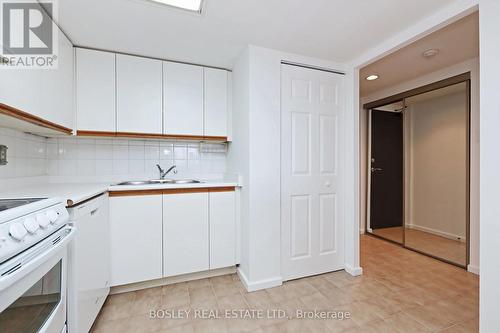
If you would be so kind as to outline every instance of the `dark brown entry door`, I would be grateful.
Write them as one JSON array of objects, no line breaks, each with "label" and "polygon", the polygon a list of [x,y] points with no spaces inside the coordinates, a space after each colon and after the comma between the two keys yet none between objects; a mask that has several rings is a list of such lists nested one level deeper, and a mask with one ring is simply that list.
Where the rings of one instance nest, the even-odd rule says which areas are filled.
[{"label": "dark brown entry door", "polygon": [[394,227],[403,225],[403,113],[372,110],[371,115],[371,180],[370,203],[370,227],[374,230],[383,228]]}]

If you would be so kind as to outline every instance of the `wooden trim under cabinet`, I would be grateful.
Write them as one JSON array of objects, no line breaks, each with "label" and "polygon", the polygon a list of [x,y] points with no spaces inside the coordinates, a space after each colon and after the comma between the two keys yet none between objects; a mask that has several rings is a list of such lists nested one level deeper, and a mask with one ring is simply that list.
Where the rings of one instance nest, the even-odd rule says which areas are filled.
[{"label": "wooden trim under cabinet", "polygon": [[210,136],[188,135],[161,134],[147,133],[123,132],[98,131],[78,130],[77,133],[78,136],[108,137],[140,138],[159,139],[173,139],[182,140],[205,141],[210,141],[227,142],[227,137],[223,136]]},{"label": "wooden trim under cabinet", "polygon": [[130,196],[134,196],[155,195],[159,195],[163,194],[163,189],[150,189],[146,190],[134,190],[114,191],[109,191],[109,197],[115,197]]},{"label": "wooden trim under cabinet", "polygon": [[152,195],[162,195],[175,194],[198,193],[221,192],[230,192],[235,191],[235,186],[229,186],[225,187],[216,187],[194,188],[182,188],[160,189],[134,190],[112,191],[109,192],[109,197],[135,196]]},{"label": "wooden trim under cabinet", "polygon": [[12,117],[32,124],[53,130],[62,133],[70,135],[72,134],[72,129],[65,127],[31,114],[5,104],[0,103],[0,114]]}]

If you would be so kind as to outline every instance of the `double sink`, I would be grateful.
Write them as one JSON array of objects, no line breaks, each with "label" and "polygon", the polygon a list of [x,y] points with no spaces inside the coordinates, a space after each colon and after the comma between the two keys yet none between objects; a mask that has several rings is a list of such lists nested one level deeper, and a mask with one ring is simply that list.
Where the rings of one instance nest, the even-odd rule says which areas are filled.
[{"label": "double sink", "polygon": [[137,186],[144,185],[165,184],[190,184],[201,183],[203,182],[198,180],[192,179],[181,179],[177,180],[171,179],[157,179],[157,180],[135,181],[127,181],[116,184],[116,185],[121,186],[119,185],[126,186],[131,186],[135,185]]}]

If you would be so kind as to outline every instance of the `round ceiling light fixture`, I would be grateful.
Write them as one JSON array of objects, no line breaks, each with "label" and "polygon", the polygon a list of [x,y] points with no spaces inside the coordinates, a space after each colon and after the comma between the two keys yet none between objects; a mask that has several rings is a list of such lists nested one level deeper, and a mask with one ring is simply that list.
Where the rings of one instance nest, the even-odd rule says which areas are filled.
[{"label": "round ceiling light fixture", "polygon": [[439,49],[431,49],[424,51],[422,54],[423,57],[426,58],[431,58],[435,56],[439,53]]},{"label": "round ceiling light fixture", "polygon": [[375,80],[379,78],[379,76],[375,74],[373,74],[368,76],[367,75],[366,80],[371,81]]}]

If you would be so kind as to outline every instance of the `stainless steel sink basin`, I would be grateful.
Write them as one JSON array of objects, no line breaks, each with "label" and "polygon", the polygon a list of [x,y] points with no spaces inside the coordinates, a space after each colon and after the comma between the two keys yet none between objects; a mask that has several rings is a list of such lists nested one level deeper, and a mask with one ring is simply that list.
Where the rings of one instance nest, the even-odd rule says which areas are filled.
[{"label": "stainless steel sink basin", "polygon": [[134,186],[158,184],[187,184],[202,183],[201,181],[193,179],[181,179],[177,180],[169,179],[156,179],[158,180],[137,181],[127,181],[116,184],[119,186],[121,185],[124,186]]},{"label": "stainless steel sink basin", "polygon": [[170,184],[174,183],[174,180],[168,179],[159,179],[155,180],[150,180],[150,183],[155,184]]},{"label": "stainless steel sink basin", "polygon": [[153,182],[149,181],[126,181],[124,182],[119,183],[116,185],[143,185],[154,184]]},{"label": "stainless steel sink basin", "polygon": [[201,183],[201,181],[193,179],[181,179],[177,180],[171,179],[161,179],[159,180],[151,180],[151,182],[156,183],[175,184],[188,184],[197,183]]},{"label": "stainless steel sink basin", "polygon": [[174,180],[173,183],[178,184],[185,184],[198,183],[202,183],[201,181],[192,179],[182,179],[180,180]]}]

